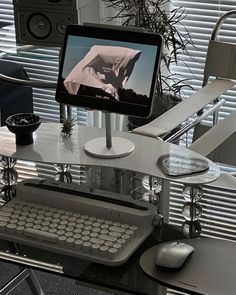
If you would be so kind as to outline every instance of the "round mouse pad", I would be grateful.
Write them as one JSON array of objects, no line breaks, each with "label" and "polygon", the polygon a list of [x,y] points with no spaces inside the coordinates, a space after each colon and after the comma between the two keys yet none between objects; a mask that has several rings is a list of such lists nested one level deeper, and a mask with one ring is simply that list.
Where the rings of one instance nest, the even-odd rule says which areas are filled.
[{"label": "round mouse pad", "polygon": [[177,240],[193,246],[195,250],[180,270],[175,271],[161,268],[155,265],[156,251],[157,246],[152,247],[143,253],[140,259],[140,265],[143,271],[154,279],[163,284],[170,287],[174,287],[182,291],[189,291],[193,294],[223,295],[228,294],[235,294],[236,268],[236,244],[232,242],[208,238],[199,239]]}]

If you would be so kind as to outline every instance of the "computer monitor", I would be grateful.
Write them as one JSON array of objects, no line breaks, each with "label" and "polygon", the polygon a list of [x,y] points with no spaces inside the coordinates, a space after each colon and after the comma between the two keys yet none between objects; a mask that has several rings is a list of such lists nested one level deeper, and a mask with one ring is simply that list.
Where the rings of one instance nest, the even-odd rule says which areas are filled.
[{"label": "computer monitor", "polygon": [[107,26],[69,25],[66,31],[64,43],[62,50],[56,94],[56,100],[60,103],[76,106],[133,116],[146,117],[150,114],[154,95],[162,47],[162,37],[157,34],[111,26]]}]

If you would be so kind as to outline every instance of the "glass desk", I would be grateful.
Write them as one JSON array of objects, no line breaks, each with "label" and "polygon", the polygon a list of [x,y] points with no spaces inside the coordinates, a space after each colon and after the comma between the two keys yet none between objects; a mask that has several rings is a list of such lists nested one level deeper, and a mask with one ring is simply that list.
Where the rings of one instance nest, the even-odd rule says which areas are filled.
[{"label": "glass desk", "polygon": [[[129,133],[116,132],[115,135],[121,135],[131,140],[135,143],[135,151],[131,154],[125,157],[117,159],[104,159],[92,157],[86,154],[84,150],[84,144],[90,139],[95,137],[104,136],[104,129],[75,126],[71,138],[63,139],[60,134],[61,125],[53,123],[43,123],[34,134],[34,144],[26,146],[16,146],[15,141],[15,136],[8,131],[6,127],[0,127],[0,134],[1,141],[0,150],[0,154],[10,158],[39,162],[58,164],[71,164],[108,167],[113,167],[135,171],[165,179],[169,179],[161,170],[156,163],[158,157],[171,152],[180,152],[192,156],[199,156],[198,154],[165,142]],[[2,240],[0,244],[0,258],[4,261],[16,263],[25,267],[35,268],[55,273],[72,278],[95,288],[109,291],[114,294],[134,294],[161,295],[168,294],[167,289],[147,276],[142,270],[139,265],[139,259],[141,254],[147,249],[161,241],[184,238],[179,229],[169,225],[165,225],[161,232],[155,230],[152,234],[138,249],[125,264],[117,267],[110,267],[46,251],[40,249],[17,244],[10,243]],[[209,171],[189,177],[182,177],[174,180],[182,183],[193,184],[206,183],[214,181],[219,175],[219,170],[213,162],[209,161]],[[143,153],[148,145],[150,153]]]}]

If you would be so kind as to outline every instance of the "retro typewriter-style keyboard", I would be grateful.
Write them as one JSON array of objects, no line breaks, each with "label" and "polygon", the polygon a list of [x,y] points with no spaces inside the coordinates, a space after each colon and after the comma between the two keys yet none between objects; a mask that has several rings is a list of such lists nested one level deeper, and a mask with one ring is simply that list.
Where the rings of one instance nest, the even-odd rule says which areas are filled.
[{"label": "retro typewriter-style keyboard", "polygon": [[153,221],[155,217],[156,211],[153,205],[127,200],[128,196],[122,197],[117,194],[111,198],[107,195],[97,193],[93,194],[89,192],[79,190],[79,186],[64,184],[42,180],[33,179],[21,182],[17,186],[16,197],[3,206],[0,210],[0,237],[12,241],[68,255],[85,259],[107,265],[118,265],[123,264],[153,230]]}]

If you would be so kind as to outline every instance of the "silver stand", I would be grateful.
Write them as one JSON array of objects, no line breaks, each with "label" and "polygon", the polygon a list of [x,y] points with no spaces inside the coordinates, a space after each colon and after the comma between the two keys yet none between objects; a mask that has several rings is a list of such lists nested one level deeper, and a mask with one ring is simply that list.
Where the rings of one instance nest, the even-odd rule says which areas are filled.
[{"label": "silver stand", "polygon": [[124,138],[118,137],[112,137],[111,132],[111,122],[110,113],[106,112],[105,111],[106,129],[106,137],[103,137],[95,138],[89,141],[85,144],[85,150],[88,154],[96,157],[105,158],[117,158],[121,157],[126,156],[133,152],[135,147],[133,143],[129,140]]}]

